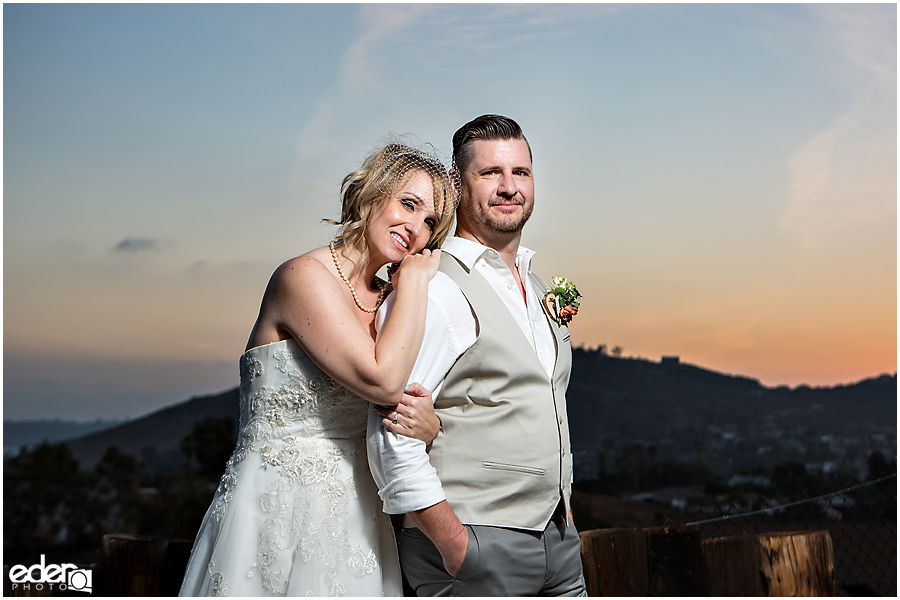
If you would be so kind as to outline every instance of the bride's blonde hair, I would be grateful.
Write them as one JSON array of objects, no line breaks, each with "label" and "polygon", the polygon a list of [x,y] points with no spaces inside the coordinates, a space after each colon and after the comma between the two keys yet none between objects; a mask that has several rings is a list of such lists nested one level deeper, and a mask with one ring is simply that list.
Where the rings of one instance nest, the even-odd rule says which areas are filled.
[{"label": "bride's blonde hair", "polygon": [[456,205],[454,192],[448,177],[448,172],[440,160],[423,151],[401,143],[391,143],[369,154],[360,169],[345,176],[341,188],[342,209],[340,221],[325,219],[325,221],[340,226],[335,238],[335,245],[354,248],[361,252],[361,258],[354,268],[354,274],[369,260],[369,252],[366,234],[371,219],[379,214],[397,187],[411,172],[418,171],[428,175],[433,185],[434,193],[434,205],[437,221],[425,248],[432,249],[439,248],[448,235],[453,223]]}]

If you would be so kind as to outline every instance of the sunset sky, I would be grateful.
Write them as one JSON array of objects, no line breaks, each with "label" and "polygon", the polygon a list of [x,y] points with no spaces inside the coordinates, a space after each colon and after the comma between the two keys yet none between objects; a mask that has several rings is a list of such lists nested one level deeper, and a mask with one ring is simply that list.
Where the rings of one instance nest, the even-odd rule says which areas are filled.
[{"label": "sunset sky", "polygon": [[3,246],[4,418],[125,418],[238,385],[238,364],[269,276],[282,261],[329,241],[334,231],[320,219],[337,216],[339,181],[388,133],[432,144],[447,154],[454,129],[481,113],[504,113],[520,122],[533,148],[537,205],[522,242],[536,251],[535,270],[545,278],[559,274],[574,280],[584,297],[571,329],[574,345],[621,347],[625,356],[658,360],[666,354],[712,370],[758,378],[764,385],[834,385],[897,371],[897,5],[537,4],[78,5],[3,4]]}]

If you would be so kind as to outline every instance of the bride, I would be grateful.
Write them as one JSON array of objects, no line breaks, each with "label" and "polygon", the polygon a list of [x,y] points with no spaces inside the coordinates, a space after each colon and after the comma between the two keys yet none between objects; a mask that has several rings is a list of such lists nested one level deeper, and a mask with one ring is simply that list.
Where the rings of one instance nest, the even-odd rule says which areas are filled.
[{"label": "bride", "polygon": [[[388,516],[384,514],[367,463],[365,447],[368,402],[395,407],[383,424],[393,432],[430,442],[436,437],[439,425],[426,390],[414,384],[404,391],[424,334],[428,282],[437,272],[441,243],[450,231],[455,205],[444,165],[429,155],[402,144],[389,144],[371,154],[357,171],[345,177],[342,187],[342,212],[337,235],[329,246],[315,249],[282,264],[271,277],[240,365],[241,418],[237,445],[196,538],[180,595],[401,596],[402,588],[395,540]],[[390,279],[397,294],[393,311],[377,337],[373,317],[392,286],[375,276],[382,265],[401,264]]]}]

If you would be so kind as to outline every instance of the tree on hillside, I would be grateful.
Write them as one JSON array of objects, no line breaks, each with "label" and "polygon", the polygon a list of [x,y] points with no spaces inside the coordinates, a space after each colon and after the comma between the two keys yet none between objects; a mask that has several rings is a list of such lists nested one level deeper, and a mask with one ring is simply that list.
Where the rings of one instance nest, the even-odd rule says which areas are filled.
[{"label": "tree on hillside", "polygon": [[209,417],[195,424],[191,432],[181,440],[180,447],[190,463],[181,468],[180,472],[156,472],[152,485],[157,494],[152,502],[145,502],[145,508],[142,518],[142,532],[173,538],[193,539],[209,506],[226,464],[234,449],[236,441],[235,421],[229,417]]},{"label": "tree on hillside", "polygon": [[14,564],[37,558],[50,547],[84,542],[88,543],[100,541],[96,523],[103,509],[89,501],[88,476],[80,469],[77,461],[64,444],[52,445],[46,442],[30,450],[25,450],[5,463],[3,471],[4,551],[5,561]]},{"label": "tree on hillside", "polygon": [[105,532],[112,531],[138,533],[140,517],[143,508],[138,494],[141,464],[137,458],[123,452],[116,446],[110,446],[91,474],[92,494],[105,509],[102,527]]},{"label": "tree on hillside", "polygon": [[202,476],[212,481],[218,481],[224,471],[226,464],[234,449],[236,441],[235,423],[233,419],[229,417],[216,418],[208,417],[194,425],[191,433],[183,438],[181,445],[182,451],[199,471]]}]

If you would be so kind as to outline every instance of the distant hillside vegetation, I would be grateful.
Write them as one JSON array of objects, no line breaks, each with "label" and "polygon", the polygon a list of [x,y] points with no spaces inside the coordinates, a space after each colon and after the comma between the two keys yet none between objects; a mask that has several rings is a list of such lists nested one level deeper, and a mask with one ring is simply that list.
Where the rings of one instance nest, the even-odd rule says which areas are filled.
[{"label": "distant hillside vegetation", "polygon": [[721,475],[751,471],[759,466],[768,469],[780,462],[794,461],[821,469],[835,468],[840,460],[847,469],[861,470],[869,451],[877,449],[890,455],[896,455],[897,374],[868,379],[855,384],[825,388],[767,388],[756,380],[713,372],[672,359],[659,362],[610,356],[599,351],[577,349],[573,353],[573,371],[567,394],[571,438],[576,456],[589,456],[596,464],[580,471],[589,473],[636,444],[652,450],[656,459],[680,462],[703,461]]},{"label": "distant hillside vegetation", "polygon": [[587,442],[599,434],[624,434],[634,438],[652,440],[676,430],[706,432],[709,425],[718,428],[743,427],[794,418],[809,427],[837,430],[851,434],[896,432],[897,396],[897,375],[885,375],[850,385],[827,388],[766,388],[755,379],[718,373],[683,363],[659,363],[641,359],[617,358],[595,351],[575,349],[573,353],[573,368],[567,396],[572,441]]}]

